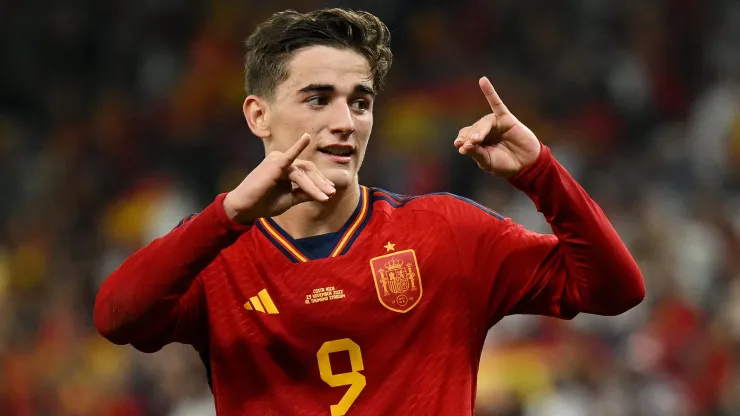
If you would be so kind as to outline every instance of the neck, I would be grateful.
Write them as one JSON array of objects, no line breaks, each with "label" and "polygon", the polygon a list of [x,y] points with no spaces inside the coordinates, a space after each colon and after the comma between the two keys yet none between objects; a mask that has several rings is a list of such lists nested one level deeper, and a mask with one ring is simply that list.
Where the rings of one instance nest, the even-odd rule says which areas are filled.
[{"label": "neck", "polygon": [[339,189],[327,202],[320,202],[312,201],[298,204],[279,216],[273,218],[281,228],[287,232],[290,236],[296,239],[330,233],[339,231],[353,213],[359,201],[360,193],[359,185],[355,183],[344,189]]}]

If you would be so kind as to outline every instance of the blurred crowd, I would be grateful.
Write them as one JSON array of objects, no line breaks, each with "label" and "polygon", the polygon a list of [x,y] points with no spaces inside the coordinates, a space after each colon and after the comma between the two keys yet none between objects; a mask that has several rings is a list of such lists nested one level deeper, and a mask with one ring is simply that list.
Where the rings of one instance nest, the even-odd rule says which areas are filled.
[{"label": "blurred crowd", "polygon": [[250,133],[241,113],[243,41],[257,23],[276,11],[291,8],[303,11],[330,6],[369,10],[382,18],[391,29],[395,64],[376,105],[376,125],[361,176],[361,182],[406,194],[449,191],[473,198],[536,231],[551,231],[528,199],[500,180],[480,173],[473,162],[457,153],[452,146],[457,130],[488,112],[477,78],[487,74],[510,109],[541,138],[603,208],[638,261],[646,280],[648,297],[642,305],[617,318],[580,316],[569,322],[537,317],[508,316],[490,332],[479,373],[478,414],[485,416],[740,416],[740,63],[740,3],[733,0],[577,0],[555,1],[478,0],[442,1],[342,0],[204,1],[200,0],[24,2],[0,2],[0,415],[139,416],[206,416],[214,413],[203,366],[190,348],[174,344],[151,356],[108,343],[95,333],[91,310],[99,284],[134,250],[172,228],[176,223],[240,181],[264,157],[261,142]]}]

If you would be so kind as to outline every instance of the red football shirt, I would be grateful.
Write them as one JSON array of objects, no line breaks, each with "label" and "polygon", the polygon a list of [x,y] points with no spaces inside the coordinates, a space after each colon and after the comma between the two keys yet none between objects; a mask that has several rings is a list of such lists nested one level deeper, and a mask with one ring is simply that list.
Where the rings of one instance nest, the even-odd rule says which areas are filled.
[{"label": "red football shirt", "polygon": [[261,219],[251,227],[233,224],[223,212],[223,194],[202,212],[132,256],[103,284],[96,305],[95,320],[101,333],[117,344],[129,343],[143,351],[155,351],[171,341],[191,344],[200,352],[208,371],[219,415],[466,415],[474,413],[478,363],[487,330],[508,313],[531,313],[570,318],[579,312],[614,314],[638,303],[645,291],[635,263],[597,206],[544,148],[539,162],[511,182],[529,194],[553,225],[556,235],[538,235],[469,200],[449,194],[408,197],[362,186],[359,204],[343,228],[337,233],[295,240],[270,219]]}]

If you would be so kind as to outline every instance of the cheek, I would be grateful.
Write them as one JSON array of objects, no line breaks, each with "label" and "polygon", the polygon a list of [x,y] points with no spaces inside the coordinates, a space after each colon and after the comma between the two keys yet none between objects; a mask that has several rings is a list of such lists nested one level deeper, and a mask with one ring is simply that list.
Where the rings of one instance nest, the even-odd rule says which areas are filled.
[{"label": "cheek", "polygon": [[368,122],[360,123],[356,124],[356,140],[359,151],[358,163],[356,167],[358,169],[362,166],[366,153],[366,151],[370,137],[372,128],[372,119]]},{"label": "cheek", "polygon": [[315,138],[319,130],[315,127],[316,121],[316,117],[311,117],[310,113],[301,109],[299,106],[290,111],[286,111],[278,117],[274,118],[271,123],[271,132],[273,137],[276,142],[285,143],[289,146],[297,140],[305,133],[309,133]]},{"label": "cheek", "polygon": [[284,114],[277,122],[275,128],[282,132],[293,132],[301,130],[304,130],[309,127],[311,119],[308,115],[303,112],[300,108],[297,108],[289,114]]},{"label": "cheek", "polygon": [[372,131],[373,123],[373,119],[371,114],[367,119],[359,119],[355,124],[356,134],[358,143],[363,150],[366,148]]}]

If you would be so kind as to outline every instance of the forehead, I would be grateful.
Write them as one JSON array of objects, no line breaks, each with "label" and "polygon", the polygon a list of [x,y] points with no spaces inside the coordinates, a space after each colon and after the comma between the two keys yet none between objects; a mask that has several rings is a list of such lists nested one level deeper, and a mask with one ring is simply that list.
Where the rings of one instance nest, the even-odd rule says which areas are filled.
[{"label": "forehead", "polygon": [[372,77],[369,65],[366,59],[357,52],[347,49],[340,49],[324,46],[315,46],[299,50],[292,58],[288,66],[288,78],[277,90],[283,89],[284,92],[294,92],[310,84],[332,84],[339,90],[351,90],[355,85],[360,83],[372,86]]}]

